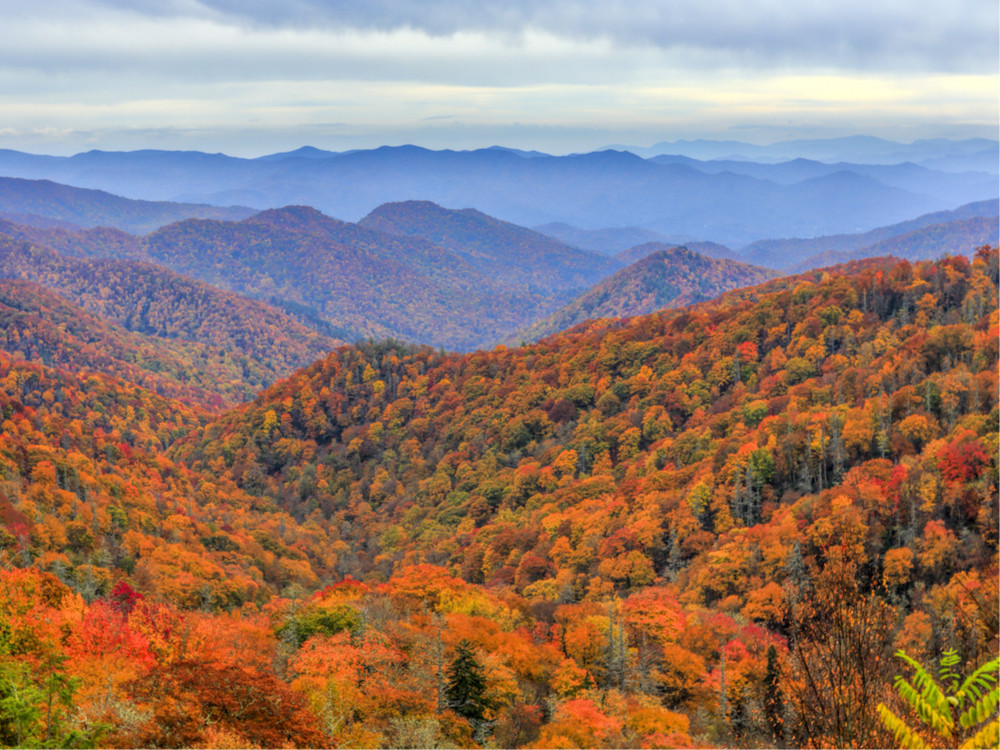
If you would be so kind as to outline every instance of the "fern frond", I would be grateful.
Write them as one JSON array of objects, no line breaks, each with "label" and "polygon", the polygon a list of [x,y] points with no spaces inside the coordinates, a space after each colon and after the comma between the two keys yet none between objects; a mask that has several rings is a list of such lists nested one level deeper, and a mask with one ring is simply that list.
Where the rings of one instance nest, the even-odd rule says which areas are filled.
[{"label": "fern frond", "polygon": [[955,666],[961,661],[955,649],[948,649],[943,652],[942,658],[939,661],[943,668],[949,668]]},{"label": "fern frond", "polygon": [[[900,696],[910,705],[922,722],[944,737],[950,738],[954,723],[949,710],[943,711],[924,696],[926,694],[902,677],[896,677],[895,687]],[[938,689],[938,694],[947,706],[947,700]]]},{"label": "fern frond", "polygon": [[[923,666],[906,654],[902,649],[895,654],[913,667],[915,687],[924,704],[934,710],[930,716],[932,720],[924,719],[924,715],[917,706],[912,696],[914,689],[904,678],[897,678],[896,685],[901,694],[918,712],[926,723],[930,724],[937,730],[939,723],[949,728],[955,726],[950,704],[940,687],[934,679]],[[909,695],[903,693],[903,684],[910,687]]]},{"label": "fern frond", "polygon": [[960,663],[960,658],[955,649],[949,649],[944,652],[944,654],[939,661],[940,665],[938,672],[940,680],[942,684],[950,680],[953,693],[961,676],[951,668]]},{"label": "fern frond", "polygon": [[1000,668],[1000,658],[995,658],[978,668],[967,677],[957,692],[959,696],[966,697],[972,695],[977,699],[981,698],[984,692],[992,689],[997,682],[997,673]]},{"label": "fern frond", "polygon": [[898,747],[910,750],[923,750],[927,747],[922,738],[902,719],[896,715],[883,704],[879,704],[876,709],[884,726],[893,733],[894,740]]},{"label": "fern frond", "polygon": [[959,720],[961,726],[966,729],[970,728],[976,724],[984,721],[991,716],[995,715],[997,707],[1000,702],[1000,688],[995,688],[978,699],[969,709],[961,714]]},{"label": "fern frond", "polygon": [[974,750],[980,748],[996,748],[1000,743],[1000,722],[995,720],[985,726],[975,735],[962,744],[960,748],[964,750]]}]

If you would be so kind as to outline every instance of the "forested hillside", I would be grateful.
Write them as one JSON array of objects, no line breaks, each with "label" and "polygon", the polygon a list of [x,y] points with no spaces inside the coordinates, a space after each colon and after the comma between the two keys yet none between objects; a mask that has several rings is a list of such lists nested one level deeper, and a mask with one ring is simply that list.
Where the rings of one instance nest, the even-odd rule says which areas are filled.
[{"label": "forested hillside", "polygon": [[453,254],[423,240],[391,235],[329,218],[305,207],[289,207],[263,213],[242,222],[191,220],[175,224],[148,235],[143,246],[152,259],[186,275],[250,296],[287,301],[336,326],[349,338],[396,336],[464,350],[492,341],[558,304],[550,295],[523,288],[505,289]]},{"label": "forested hillside", "polygon": [[382,205],[360,220],[361,225],[392,234],[423,238],[457,254],[489,278],[508,286],[527,286],[551,290],[584,288],[598,281],[620,267],[619,263],[605,256],[571,247],[557,240],[529,229],[501,221],[473,209],[451,210],[427,201],[409,201]]},{"label": "forested hillside", "polygon": [[253,364],[247,357],[234,356],[223,351],[190,342],[160,339],[130,332],[101,319],[44,288],[30,282],[2,280],[0,284],[0,346],[11,354],[67,370],[97,372],[120,377],[168,397],[216,411],[252,397],[254,388],[245,376]]},{"label": "forested hillside", "polygon": [[715,297],[725,291],[757,285],[778,273],[736,261],[715,259],[683,247],[669,247],[656,242],[630,249],[629,253],[641,259],[595,285],[581,296],[545,319],[511,337],[511,341],[532,341],[572,327],[589,319],[628,317],[652,313],[664,308],[680,307]]},{"label": "forested hillside", "polygon": [[935,259],[943,254],[971,256],[979,246],[997,241],[1000,236],[1000,217],[977,216],[932,225],[882,240],[874,244],[857,250],[842,252],[829,252],[810,257],[798,265],[788,269],[796,272],[861,258],[888,255],[911,261]]},{"label": "forested hillside", "polygon": [[47,226],[53,219],[82,227],[114,227],[127,232],[142,234],[176,221],[192,217],[237,220],[253,214],[254,210],[243,207],[224,207],[202,204],[134,200],[102,191],[69,186],[45,180],[29,180],[0,176],[0,212]]},{"label": "forested hillside", "polygon": [[[0,358],[0,600],[1,735],[5,744],[144,746],[546,747],[889,746],[897,742],[880,719],[880,703],[920,727],[893,689],[893,676],[908,668],[891,654],[899,647],[937,674],[937,659],[953,648],[952,668],[964,676],[997,654],[998,256],[986,247],[973,258],[911,263],[878,259],[772,281],[688,307],[620,321],[600,320],[531,345],[458,355],[388,341],[341,348],[218,418],[104,374]],[[996,725],[988,711],[950,729],[953,742],[995,743]]]},{"label": "forested hillside", "polygon": [[[57,317],[69,320],[61,331],[80,330],[84,336],[98,336],[98,329],[120,326],[140,336],[131,336],[139,348],[171,349],[176,362],[173,367],[156,366],[155,370],[172,369],[181,380],[207,388],[228,406],[250,398],[262,388],[315,360],[344,342],[316,332],[269,305],[212,287],[149,263],[119,259],[88,260],[63,256],[48,248],[0,236],[0,277],[31,280],[65,297],[70,302],[105,320],[80,315],[81,311],[59,316],[50,310],[43,317],[52,325]],[[84,358],[75,367],[87,366]]]}]

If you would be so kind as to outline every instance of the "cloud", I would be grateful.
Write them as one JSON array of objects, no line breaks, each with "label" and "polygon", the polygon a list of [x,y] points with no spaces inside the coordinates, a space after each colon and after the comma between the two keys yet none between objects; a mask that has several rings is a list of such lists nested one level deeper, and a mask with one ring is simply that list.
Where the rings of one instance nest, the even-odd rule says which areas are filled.
[{"label": "cloud", "polygon": [[261,29],[280,28],[375,31],[416,30],[437,38],[471,32],[505,39],[514,47],[520,35],[536,31],[566,40],[606,40],[619,47],[647,46],[660,50],[693,52],[698,64],[768,67],[789,65],[857,70],[869,69],[947,72],[969,72],[997,69],[998,4],[982,0],[846,0],[635,0],[623,4],[598,0],[290,0],[140,0],[104,0],[98,5],[82,5],[95,11],[117,10],[155,18],[197,18]]},{"label": "cloud", "polygon": [[[0,0],[0,111],[4,111],[4,145],[16,148],[34,138],[54,142],[63,134],[112,147],[145,139],[194,147],[210,132],[214,148],[226,149],[226,133],[242,133],[246,143],[276,142],[276,149],[312,142],[325,147],[412,141],[464,147],[494,143],[532,148],[539,139],[577,139],[569,148],[579,150],[612,142],[641,142],[702,135],[744,125],[761,132],[802,127],[871,132],[943,135],[967,124],[988,132],[997,125],[997,6],[983,0],[921,0],[849,0],[632,0],[628,3],[588,0],[337,0],[52,0],[46,3]],[[320,123],[343,123],[321,131]]]}]

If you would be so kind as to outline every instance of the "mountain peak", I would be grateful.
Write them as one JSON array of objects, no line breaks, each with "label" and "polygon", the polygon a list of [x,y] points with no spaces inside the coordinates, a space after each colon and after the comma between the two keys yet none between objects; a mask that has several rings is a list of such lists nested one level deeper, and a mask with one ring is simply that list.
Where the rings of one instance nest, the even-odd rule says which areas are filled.
[{"label": "mountain peak", "polygon": [[240,222],[249,225],[259,225],[277,229],[304,231],[324,231],[341,226],[346,223],[328,216],[313,207],[301,205],[290,205],[284,207],[264,210]]},{"label": "mountain peak", "polygon": [[338,156],[339,152],[330,151],[317,148],[313,146],[306,145],[291,151],[268,154],[257,158],[256,161],[280,161],[284,159],[324,159]]}]

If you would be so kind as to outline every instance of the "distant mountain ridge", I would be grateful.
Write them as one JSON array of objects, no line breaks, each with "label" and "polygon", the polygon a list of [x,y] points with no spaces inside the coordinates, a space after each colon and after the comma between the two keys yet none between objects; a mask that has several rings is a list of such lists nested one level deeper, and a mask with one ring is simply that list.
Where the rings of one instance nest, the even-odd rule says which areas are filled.
[{"label": "distant mountain ridge", "polygon": [[1000,219],[996,217],[986,217],[977,216],[932,225],[890,237],[858,250],[837,252],[831,251],[811,256],[789,270],[794,273],[868,257],[891,256],[911,261],[926,260],[935,260],[945,255],[963,255],[970,258],[982,246],[996,244],[1000,238]]},{"label": "distant mountain ridge", "polygon": [[[384,203],[425,199],[444,206],[468,206],[500,220],[528,227],[561,222],[589,231],[611,226],[636,226],[672,238],[688,238],[738,246],[766,237],[805,237],[862,232],[926,213],[997,196],[997,185],[990,175],[944,163],[952,157],[969,160],[979,148],[989,150],[991,141],[927,143],[920,153],[941,163],[880,167],[850,162],[845,156],[866,154],[862,141],[850,141],[855,150],[827,143],[828,150],[840,157],[832,167],[813,164],[795,177],[795,166],[779,165],[770,171],[760,165],[721,165],[693,160],[646,160],[623,150],[556,156],[496,147],[471,151],[432,151],[410,145],[336,153],[309,148],[252,159],[186,152],[142,151],[124,153],[90,152],[63,159],[0,150],[0,173],[111,191],[135,198],[271,208],[294,204],[311,205],[331,216],[357,221]],[[821,156],[805,144],[802,152],[781,159]],[[915,153],[897,144],[903,156]],[[792,175],[772,180],[779,173]]]},{"label": "distant mountain ridge", "polygon": [[1000,144],[997,140],[980,138],[958,140],[944,139],[920,139],[907,144],[870,136],[849,136],[838,138],[816,139],[796,139],[760,145],[737,141],[723,141],[702,139],[661,142],[648,147],[615,145],[608,148],[627,150],[647,158],[659,155],[681,155],[700,160],[739,159],[746,161],[775,162],[798,158],[829,162],[850,161],[872,164],[897,164],[908,161],[929,164],[958,164],[964,170],[970,168],[967,158],[974,157],[976,166],[994,172],[998,169],[997,155]]},{"label": "distant mountain ridge", "polygon": [[714,160],[700,161],[681,156],[662,155],[649,158],[652,162],[664,165],[685,165],[708,174],[739,174],[784,185],[795,185],[804,181],[845,173],[873,179],[886,186],[957,203],[976,201],[997,191],[997,175],[995,171],[984,170],[953,172],[936,170],[910,162],[887,164],[864,164],[840,162],[831,163],[801,158],[774,163],[733,160]]},{"label": "distant mountain ridge", "polygon": [[172,202],[134,200],[100,190],[75,188],[45,180],[27,180],[0,176],[0,210],[6,215],[28,220],[33,214],[42,217],[50,223],[52,219],[84,227],[113,226],[135,234],[142,234],[178,220],[191,217],[237,220],[255,213],[252,209],[241,207],[221,207],[204,204],[187,204]]},{"label": "distant mountain ridge", "polygon": [[1000,215],[1000,201],[994,199],[970,203],[950,211],[928,213],[906,221],[872,230],[866,233],[823,236],[806,239],[769,239],[756,241],[742,248],[739,253],[742,259],[750,263],[777,269],[797,267],[811,257],[823,253],[849,253],[875,244],[894,236],[902,235],[930,226],[973,217],[995,217]]},{"label": "distant mountain ridge", "polygon": [[570,245],[610,255],[614,255],[630,248],[650,242],[662,242],[667,244],[680,245],[694,239],[689,237],[672,237],[637,226],[623,227],[610,227],[599,229],[586,230],[561,222],[552,222],[547,224],[536,226],[534,230],[555,238]]}]

